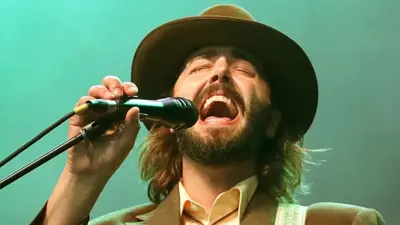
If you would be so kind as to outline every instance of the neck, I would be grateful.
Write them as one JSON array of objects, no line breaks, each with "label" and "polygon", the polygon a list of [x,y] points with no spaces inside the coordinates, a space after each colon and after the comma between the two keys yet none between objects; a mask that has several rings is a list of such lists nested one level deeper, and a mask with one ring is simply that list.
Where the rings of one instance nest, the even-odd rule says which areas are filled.
[{"label": "neck", "polygon": [[193,200],[205,207],[206,211],[209,212],[216,198],[219,194],[228,190],[243,180],[256,174],[255,164],[253,159],[240,163],[229,165],[222,167],[214,167],[201,165],[192,161],[185,157],[183,157],[182,164],[182,181],[186,191],[191,198]]}]

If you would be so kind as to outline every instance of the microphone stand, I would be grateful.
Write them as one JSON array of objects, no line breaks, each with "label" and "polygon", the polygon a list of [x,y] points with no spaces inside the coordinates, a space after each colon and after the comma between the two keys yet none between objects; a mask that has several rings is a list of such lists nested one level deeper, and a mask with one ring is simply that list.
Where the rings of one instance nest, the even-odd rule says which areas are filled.
[{"label": "microphone stand", "polygon": [[93,122],[85,127],[81,130],[80,134],[76,135],[52,150],[44,154],[35,160],[0,181],[0,190],[12,183],[33,170],[55,157],[68,149],[73,146],[84,140],[92,140],[98,137],[108,130],[114,122],[118,121],[119,118],[121,118],[121,115],[115,116],[115,114],[111,114],[111,115],[103,117],[98,120]]}]

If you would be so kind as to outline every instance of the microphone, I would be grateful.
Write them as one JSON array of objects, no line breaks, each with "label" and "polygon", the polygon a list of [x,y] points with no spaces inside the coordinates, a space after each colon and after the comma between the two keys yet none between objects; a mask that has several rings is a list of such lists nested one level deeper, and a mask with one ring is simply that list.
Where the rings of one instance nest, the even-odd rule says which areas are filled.
[{"label": "microphone", "polygon": [[88,108],[100,112],[111,113],[118,112],[122,112],[126,113],[131,107],[138,107],[140,114],[140,120],[158,124],[166,127],[175,129],[175,130],[192,127],[197,122],[199,114],[197,107],[193,103],[193,102],[187,99],[179,97],[170,97],[157,100],[152,100],[138,99],[136,95],[135,97],[130,97],[126,100],[110,100],[100,99],[90,100],[86,102],[88,104]]},{"label": "microphone", "polygon": [[8,162],[57,126],[72,116],[84,113],[88,110],[93,110],[101,112],[111,113],[93,122],[81,129],[81,133],[71,138],[67,141],[41,156],[17,171],[0,181],[0,190],[33,170],[73,146],[84,140],[95,138],[101,135],[110,128],[113,123],[121,120],[128,110],[133,107],[138,107],[140,111],[140,119],[175,129],[189,128],[197,122],[199,114],[198,110],[190,100],[182,98],[174,98],[170,97],[157,100],[149,100],[139,99],[136,97],[128,97],[122,100],[106,100],[102,99],[90,100],[76,108],[54,124],[49,127],[5,159],[0,162],[0,167]]}]

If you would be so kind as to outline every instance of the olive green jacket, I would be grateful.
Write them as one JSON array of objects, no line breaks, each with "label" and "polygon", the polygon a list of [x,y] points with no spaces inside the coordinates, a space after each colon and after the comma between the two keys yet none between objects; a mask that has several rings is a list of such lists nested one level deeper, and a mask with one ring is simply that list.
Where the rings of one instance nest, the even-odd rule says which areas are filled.
[{"label": "olive green jacket", "polygon": [[[89,222],[89,217],[80,224],[99,225],[137,225],[141,224],[154,225],[180,225],[179,198],[179,190],[176,186],[166,199],[158,205],[154,204],[150,204],[132,207],[117,211],[97,218]],[[305,225],[385,225],[383,218],[376,210],[353,205],[342,204],[338,203],[316,203],[308,207],[306,221]],[[271,207],[268,195],[256,190],[244,214],[241,225],[274,225],[276,207]],[[45,206],[31,224],[41,224],[45,213]]]}]

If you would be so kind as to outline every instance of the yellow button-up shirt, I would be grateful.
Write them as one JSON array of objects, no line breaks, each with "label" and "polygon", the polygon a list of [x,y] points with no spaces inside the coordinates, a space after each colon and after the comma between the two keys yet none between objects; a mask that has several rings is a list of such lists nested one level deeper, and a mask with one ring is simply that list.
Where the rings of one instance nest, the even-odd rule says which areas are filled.
[{"label": "yellow button-up shirt", "polygon": [[179,183],[180,203],[181,224],[188,225],[239,225],[242,217],[247,206],[255,191],[258,184],[257,176],[252,176],[237,184],[229,190],[218,195],[214,202],[209,215],[202,206],[191,199],[187,193],[182,183]]}]

